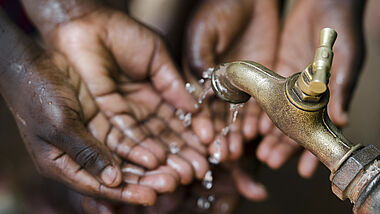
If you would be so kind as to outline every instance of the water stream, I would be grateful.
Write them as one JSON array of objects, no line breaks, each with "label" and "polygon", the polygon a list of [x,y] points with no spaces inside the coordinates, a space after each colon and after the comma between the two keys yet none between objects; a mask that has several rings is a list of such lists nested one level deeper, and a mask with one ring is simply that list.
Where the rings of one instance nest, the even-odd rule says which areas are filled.
[{"label": "water stream", "polygon": [[[243,106],[245,104],[230,104],[230,112],[231,118],[226,127],[223,128],[220,133],[217,134],[213,143],[215,143],[216,147],[216,152],[209,157],[208,160],[210,163],[215,165],[219,164],[221,157],[221,143],[223,137],[227,137],[231,129],[232,124],[236,121],[239,111]],[[197,82],[202,86],[202,90],[198,99],[198,105],[194,106],[199,109],[199,105],[202,105],[207,98],[213,95],[213,91],[211,85],[211,75],[213,71],[213,67],[202,73],[202,78]],[[199,197],[197,201],[197,206],[202,209],[209,209],[215,200],[215,196],[211,194]],[[192,117],[191,113],[187,113],[180,109],[179,108],[176,112],[177,117],[182,121],[186,127],[190,126],[191,124]],[[214,178],[211,170],[209,170],[205,175],[202,181],[202,184],[206,190],[211,190],[213,186],[213,182]],[[192,94],[196,91],[196,87],[190,84],[191,83],[186,83],[185,86],[186,90],[191,94]],[[176,153],[180,151],[173,147],[174,148],[170,148],[172,153]]]}]

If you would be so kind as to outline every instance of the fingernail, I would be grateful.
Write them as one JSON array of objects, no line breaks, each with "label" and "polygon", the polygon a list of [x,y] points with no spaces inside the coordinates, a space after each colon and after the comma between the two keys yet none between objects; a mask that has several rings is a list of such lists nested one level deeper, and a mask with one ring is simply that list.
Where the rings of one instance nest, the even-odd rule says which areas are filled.
[{"label": "fingernail", "polygon": [[119,173],[118,172],[117,168],[116,168],[112,166],[109,166],[105,168],[101,174],[101,178],[104,183],[105,184],[110,186],[110,185],[114,184],[114,183],[117,179]]}]

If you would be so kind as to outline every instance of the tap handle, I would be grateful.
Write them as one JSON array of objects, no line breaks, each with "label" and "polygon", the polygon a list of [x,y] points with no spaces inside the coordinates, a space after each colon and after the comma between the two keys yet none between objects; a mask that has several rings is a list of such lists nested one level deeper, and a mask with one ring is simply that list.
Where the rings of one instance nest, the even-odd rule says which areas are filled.
[{"label": "tap handle", "polygon": [[328,80],[330,76],[330,70],[332,63],[333,56],[332,47],[337,37],[336,31],[330,28],[323,28],[320,32],[320,47],[316,50],[314,58],[312,65],[312,76],[311,80],[309,84],[309,89],[312,94],[320,94],[324,93],[327,89]]}]

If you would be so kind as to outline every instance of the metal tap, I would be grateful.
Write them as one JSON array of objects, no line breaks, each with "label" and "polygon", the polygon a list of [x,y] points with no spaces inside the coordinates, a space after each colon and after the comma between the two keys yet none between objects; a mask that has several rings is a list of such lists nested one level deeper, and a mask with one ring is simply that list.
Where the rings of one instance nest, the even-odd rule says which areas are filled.
[{"label": "metal tap", "polygon": [[280,76],[267,68],[255,62],[239,61],[222,64],[216,67],[212,74],[212,87],[215,93],[222,99],[231,103],[244,103],[252,96],[280,130],[305,148],[312,152],[331,172],[332,190],[342,200],[349,198],[355,204],[353,209],[355,213],[380,213],[380,164],[377,160],[380,156],[380,151],[375,146],[371,145],[364,147],[359,144],[353,144],[333,125],[328,116],[326,107],[329,100],[328,82],[333,56],[332,47],[337,36],[336,32],[329,28],[323,28],[320,35],[320,46],[316,50],[313,62],[302,71],[287,78]]}]

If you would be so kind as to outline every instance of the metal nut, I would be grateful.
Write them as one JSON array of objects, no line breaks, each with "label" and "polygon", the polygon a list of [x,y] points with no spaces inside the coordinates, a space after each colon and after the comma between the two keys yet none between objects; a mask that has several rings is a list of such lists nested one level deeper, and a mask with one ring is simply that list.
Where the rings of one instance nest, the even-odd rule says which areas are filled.
[{"label": "metal nut", "polygon": [[376,148],[376,147],[372,145],[368,145],[354,154],[348,158],[346,162],[338,169],[332,179],[332,191],[343,201],[346,197],[345,192],[352,181],[359,173],[361,171],[369,164],[380,156],[380,150]]}]

